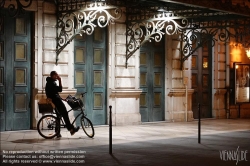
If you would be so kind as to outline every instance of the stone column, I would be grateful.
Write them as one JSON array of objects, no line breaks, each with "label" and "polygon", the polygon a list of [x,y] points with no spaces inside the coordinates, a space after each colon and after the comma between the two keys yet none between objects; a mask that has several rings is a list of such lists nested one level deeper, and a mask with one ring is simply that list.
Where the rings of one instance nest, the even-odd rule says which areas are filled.
[{"label": "stone column", "polygon": [[[35,60],[34,64],[35,74],[34,79],[35,77],[35,83],[33,91],[34,97],[34,107],[33,111],[32,124],[33,128],[36,128],[37,121],[39,120],[42,115],[38,113],[38,107],[37,102],[42,98],[46,98],[45,91],[46,79],[50,74],[50,72],[54,70],[58,72],[62,79],[63,91],[60,96],[64,98],[69,94],[73,95],[77,92],[74,88],[74,75],[73,70],[74,66],[73,59],[74,59],[73,55],[73,43],[70,44],[60,53],[59,58],[58,65],[55,65],[56,61],[56,26],[57,20],[55,12],[56,8],[52,3],[42,2],[44,1],[38,1],[37,6],[37,10],[35,14]],[[71,113],[69,118],[73,118],[73,113]],[[70,107],[65,103],[66,107],[69,109]]]},{"label": "stone column", "polygon": [[[226,97],[225,95],[227,91],[226,88],[226,43],[219,40],[216,42],[213,48],[212,61],[212,87],[213,91],[212,92],[212,100],[213,98],[212,107],[212,117],[215,118],[226,118]],[[217,36],[216,36],[217,38],[219,37]]]},{"label": "stone column", "polygon": [[127,68],[125,67],[126,57],[126,26],[124,22],[113,24],[109,26],[109,62],[108,66],[109,70],[108,82],[108,105],[112,105],[113,115],[112,113],[113,121],[113,125],[137,124],[141,123],[141,116],[139,112],[139,98],[141,91],[139,88],[139,50],[129,59]]},{"label": "stone column", "polygon": [[[178,35],[175,35],[171,36],[166,36],[166,47],[165,45],[166,51],[166,73],[165,79],[166,94],[165,98],[166,102],[165,115],[165,120],[174,122],[175,121],[185,121],[186,119],[186,109],[187,111],[187,118],[188,122],[193,120],[192,104],[192,96],[193,90],[189,88],[191,88],[191,69],[190,71],[191,62],[190,58],[184,62],[183,66],[182,67],[181,56],[181,43]],[[187,90],[187,104],[186,101],[186,87],[184,83],[185,78],[186,78]]]}]

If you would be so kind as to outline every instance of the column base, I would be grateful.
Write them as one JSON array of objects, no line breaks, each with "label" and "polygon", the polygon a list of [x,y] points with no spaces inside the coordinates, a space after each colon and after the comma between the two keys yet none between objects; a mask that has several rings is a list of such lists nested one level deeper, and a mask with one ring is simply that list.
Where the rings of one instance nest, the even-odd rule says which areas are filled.
[{"label": "column base", "polygon": [[[166,119],[164,119],[168,122],[185,122],[186,120],[186,111],[174,111],[173,113],[169,111],[166,111],[165,114],[167,115],[164,115],[168,118]],[[191,110],[187,112],[187,121],[192,121],[194,120],[193,115],[193,110],[192,112]]]},{"label": "column base", "polygon": [[117,114],[112,114],[112,117],[115,117],[112,119],[112,123],[116,125],[136,125],[141,124],[141,117],[140,113],[119,113]]}]

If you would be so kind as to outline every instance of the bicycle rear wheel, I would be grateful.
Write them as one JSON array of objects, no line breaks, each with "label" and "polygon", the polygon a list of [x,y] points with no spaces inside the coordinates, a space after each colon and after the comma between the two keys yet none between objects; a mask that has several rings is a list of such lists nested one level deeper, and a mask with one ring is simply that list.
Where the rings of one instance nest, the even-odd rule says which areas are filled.
[{"label": "bicycle rear wheel", "polygon": [[85,133],[88,137],[93,138],[95,133],[94,130],[92,122],[86,117],[82,117],[81,122],[82,128]]},{"label": "bicycle rear wheel", "polygon": [[44,116],[38,121],[37,128],[39,134],[43,137],[47,139],[51,139],[55,137],[58,133],[59,135],[60,129],[60,124],[56,117],[52,115],[46,115]]}]

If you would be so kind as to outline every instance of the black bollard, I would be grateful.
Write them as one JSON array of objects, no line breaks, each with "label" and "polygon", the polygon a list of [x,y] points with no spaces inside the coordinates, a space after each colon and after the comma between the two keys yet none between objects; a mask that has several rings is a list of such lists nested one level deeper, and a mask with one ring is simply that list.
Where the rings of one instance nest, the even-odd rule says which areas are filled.
[{"label": "black bollard", "polygon": [[200,144],[201,135],[200,131],[201,133],[201,128],[200,115],[201,114],[200,109],[200,103],[198,103],[198,143]]},{"label": "black bollard", "polygon": [[109,154],[112,154],[112,106],[109,106],[110,110],[109,117]]},{"label": "black bollard", "polygon": [[238,114],[238,118],[240,118],[240,103],[239,105],[238,108],[239,106],[238,111],[239,109]]}]

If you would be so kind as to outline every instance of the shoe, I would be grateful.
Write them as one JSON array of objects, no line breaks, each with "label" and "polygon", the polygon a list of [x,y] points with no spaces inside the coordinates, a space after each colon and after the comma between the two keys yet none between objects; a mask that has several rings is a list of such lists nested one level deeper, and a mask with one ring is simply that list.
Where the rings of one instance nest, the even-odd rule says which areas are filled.
[{"label": "shoe", "polygon": [[55,137],[60,138],[62,137],[60,133]]},{"label": "shoe", "polygon": [[71,135],[74,135],[77,131],[78,133],[78,131],[80,127],[79,126],[70,130]]}]

